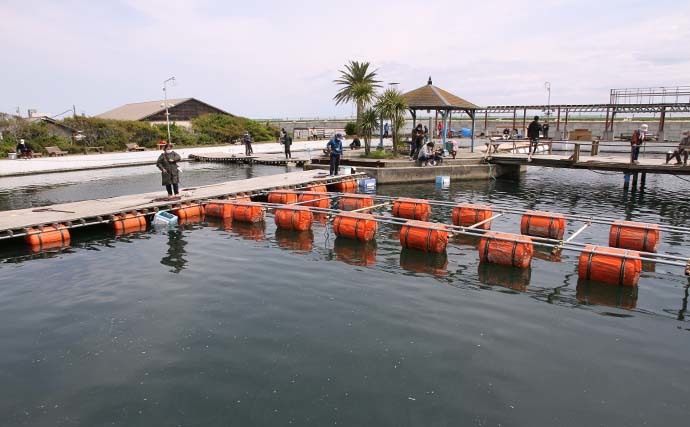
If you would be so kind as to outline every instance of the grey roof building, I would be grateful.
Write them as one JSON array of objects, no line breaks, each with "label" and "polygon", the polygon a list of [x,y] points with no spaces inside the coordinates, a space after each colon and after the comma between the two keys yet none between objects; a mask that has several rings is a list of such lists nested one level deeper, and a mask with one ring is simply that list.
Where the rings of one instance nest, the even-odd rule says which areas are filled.
[{"label": "grey roof building", "polygon": [[[126,104],[98,115],[96,117],[105,119],[159,122],[165,122],[165,101],[161,100],[159,101],[154,101]],[[233,115],[194,98],[181,98],[177,99],[167,99],[170,121],[181,122],[187,122],[194,118],[204,114],[213,113],[223,114],[232,116]]]}]

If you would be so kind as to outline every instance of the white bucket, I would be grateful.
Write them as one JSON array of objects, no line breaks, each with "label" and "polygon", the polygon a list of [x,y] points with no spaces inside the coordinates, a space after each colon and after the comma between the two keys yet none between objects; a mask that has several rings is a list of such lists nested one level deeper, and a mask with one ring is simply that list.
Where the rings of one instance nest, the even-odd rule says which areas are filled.
[{"label": "white bucket", "polygon": [[11,152],[9,152],[8,155],[8,159],[13,160],[15,160],[17,157],[17,153]]}]

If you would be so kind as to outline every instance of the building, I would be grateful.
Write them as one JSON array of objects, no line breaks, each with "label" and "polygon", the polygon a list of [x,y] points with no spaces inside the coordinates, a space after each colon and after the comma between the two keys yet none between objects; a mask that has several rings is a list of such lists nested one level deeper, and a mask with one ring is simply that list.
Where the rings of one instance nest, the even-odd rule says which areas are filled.
[{"label": "building", "polygon": [[[117,120],[146,121],[153,123],[166,123],[165,101],[160,101],[155,101],[126,104],[96,116],[97,118]],[[182,126],[188,127],[191,119],[198,117],[205,114],[214,113],[222,114],[234,116],[224,111],[194,98],[180,98],[178,99],[167,99],[168,111],[170,115],[170,121]]]}]

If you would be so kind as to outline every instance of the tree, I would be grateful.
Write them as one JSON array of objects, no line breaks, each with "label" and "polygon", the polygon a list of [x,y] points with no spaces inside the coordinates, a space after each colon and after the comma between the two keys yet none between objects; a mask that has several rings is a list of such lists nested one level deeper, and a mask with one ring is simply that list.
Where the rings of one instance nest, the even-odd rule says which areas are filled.
[{"label": "tree", "polygon": [[390,120],[392,133],[393,148],[393,152],[397,154],[398,144],[398,135],[405,122],[405,118],[408,108],[407,103],[400,92],[394,89],[386,89],[378,98],[376,105],[374,107],[375,111],[384,119]]},{"label": "tree", "polygon": [[334,97],[336,105],[349,102],[355,102],[357,110],[357,120],[358,128],[360,127],[361,117],[363,111],[365,107],[373,102],[376,97],[375,89],[381,87],[379,80],[376,80],[376,70],[369,71],[370,64],[366,62],[351,61],[345,66],[345,70],[340,70],[341,76],[333,82],[341,87]]},{"label": "tree", "polygon": [[364,138],[365,150],[365,154],[368,155],[371,149],[371,143],[372,135],[373,131],[379,127],[378,114],[374,109],[368,107],[362,114],[361,121],[360,126],[361,124],[362,135]]}]

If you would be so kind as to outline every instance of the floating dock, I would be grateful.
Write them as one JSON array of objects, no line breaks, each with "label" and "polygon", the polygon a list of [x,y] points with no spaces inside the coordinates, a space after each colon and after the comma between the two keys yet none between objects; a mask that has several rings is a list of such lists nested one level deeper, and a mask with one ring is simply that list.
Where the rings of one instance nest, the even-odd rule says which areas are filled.
[{"label": "floating dock", "polygon": [[325,175],[320,171],[301,171],[289,173],[265,176],[243,180],[230,181],[211,185],[182,189],[180,197],[172,200],[166,199],[164,191],[90,200],[2,212],[0,216],[0,240],[27,235],[29,229],[60,224],[69,229],[113,222],[115,215],[133,212],[148,216],[160,210],[174,209],[184,203],[198,203],[204,200],[240,196],[249,196],[261,194],[274,189],[302,189],[308,186],[317,184],[326,185],[356,178],[362,178],[363,174],[344,175],[332,177]]},{"label": "floating dock", "polygon": [[235,164],[246,164],[250,165],[257,164],[262,165],[285,166],[291,165],[302,166],[310,160],[307,158],[297,158],[285,159],[284,156],[276,154],[265,154],[250,156],[243,156],[226,153],[207,153],[205,154],[193,154],[189,155],[189,159],[194,161]]}]

